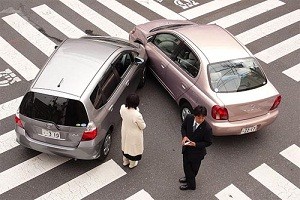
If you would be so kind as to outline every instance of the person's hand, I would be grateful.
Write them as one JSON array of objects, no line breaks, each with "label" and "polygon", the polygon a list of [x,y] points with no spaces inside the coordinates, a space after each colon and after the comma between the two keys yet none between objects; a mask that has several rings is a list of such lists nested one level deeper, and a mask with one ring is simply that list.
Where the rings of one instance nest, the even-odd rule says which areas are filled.
[{"label": "person's hand", "polygon": [[190,141],[188,137],[185,136],[182,140],[182,145],[185,145],[185,143]]},{"label": "person's hand", "polygon": [[188,141],[190,142],[183,144],[186,146],[191,146],[195,147],[196,145],[196,143],[192,141]]}]

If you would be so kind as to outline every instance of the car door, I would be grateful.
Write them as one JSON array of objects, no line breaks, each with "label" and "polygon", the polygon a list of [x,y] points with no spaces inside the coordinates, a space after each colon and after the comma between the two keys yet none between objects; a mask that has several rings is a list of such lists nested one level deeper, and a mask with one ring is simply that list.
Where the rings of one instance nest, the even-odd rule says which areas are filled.
[{"label": "car door", "polygon": [[165,81],[165,76],[167,68],[171,60],[172,54],[176,51],[178,47],[180,42],[177,37],[169,33],[159,33],[154,36],[146,46],[146,51],[147,51],[150,69],[163,85],[164,85]]},{"label": "car door", "polygon": [[183,43],[182,42],[179,49],[176,53],[166,72],[165,77],[165,82],[166,86],[169,90],[174,99],[178,99],[181,96],[195,83],[197,75],[198,75],[200,66],[200,62],[199,59],[193,51],[188,46]]}]

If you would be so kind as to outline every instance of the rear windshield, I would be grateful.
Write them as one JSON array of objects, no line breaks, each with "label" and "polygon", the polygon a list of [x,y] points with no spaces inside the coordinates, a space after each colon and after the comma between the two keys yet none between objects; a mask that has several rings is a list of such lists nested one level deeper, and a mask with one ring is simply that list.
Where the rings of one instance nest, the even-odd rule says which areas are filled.
[{"label": "rear windshield", "polygon": [[245,59],[240,59],[227,61],[218,63],[215,63],[208,65],[208,75],[210,83],[211,89],[217,93],[222,93],[235,92],[249,90],[259,87],[266,84],[267,80],[259,65],[255,59],[251,58],[243,58]]},{"label": "rear windshield", "polygon": [[19,113],[30,118],[46,122],[54,123],[58,125],[69,126],[81,126],[83,127],[88,125],[88,119],[86,111],[83,105],[80,101],[49,95],[33,92],[28,92],[24,97],[21,103]]}]

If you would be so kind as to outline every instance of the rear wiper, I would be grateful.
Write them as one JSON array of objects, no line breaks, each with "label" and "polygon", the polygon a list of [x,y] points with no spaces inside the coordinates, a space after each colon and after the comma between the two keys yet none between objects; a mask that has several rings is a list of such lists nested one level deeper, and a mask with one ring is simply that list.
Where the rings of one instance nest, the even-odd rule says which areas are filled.
[{"label": "rear wiper", "polygon": [[60,130],[60,128],[55,122],[51,121],[38,118],[33,118],[33,119],[45,122],[46,123],[50,123],[54,125],[57,129],[58,130]]}]

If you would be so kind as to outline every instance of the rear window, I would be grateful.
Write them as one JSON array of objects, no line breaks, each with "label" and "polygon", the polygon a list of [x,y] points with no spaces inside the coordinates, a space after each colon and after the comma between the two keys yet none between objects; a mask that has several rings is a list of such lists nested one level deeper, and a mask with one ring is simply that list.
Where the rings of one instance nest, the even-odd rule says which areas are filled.
[{"label": "rear window", "polygon": [[46,122],[50,122],[54,123],[58,125],[69,126],[87,126],[88,120],[87,114],[83,104],[79,101],[60,97],[54,96],[38,93],[32,92],[28,92],[24,97],[22,101],[20,106],[19,113],[27,117],[38,120]]},{"label": "rear window", "polygon": [[267,83],[267,80],[259,65],[255,59],[251,58],[246,58],[244,59],[240,59],[210,64],[208,66],[208,75],[210,83],[211,89],[217,93],[239,92],[240,91],[250,90],[264,85]]}]

